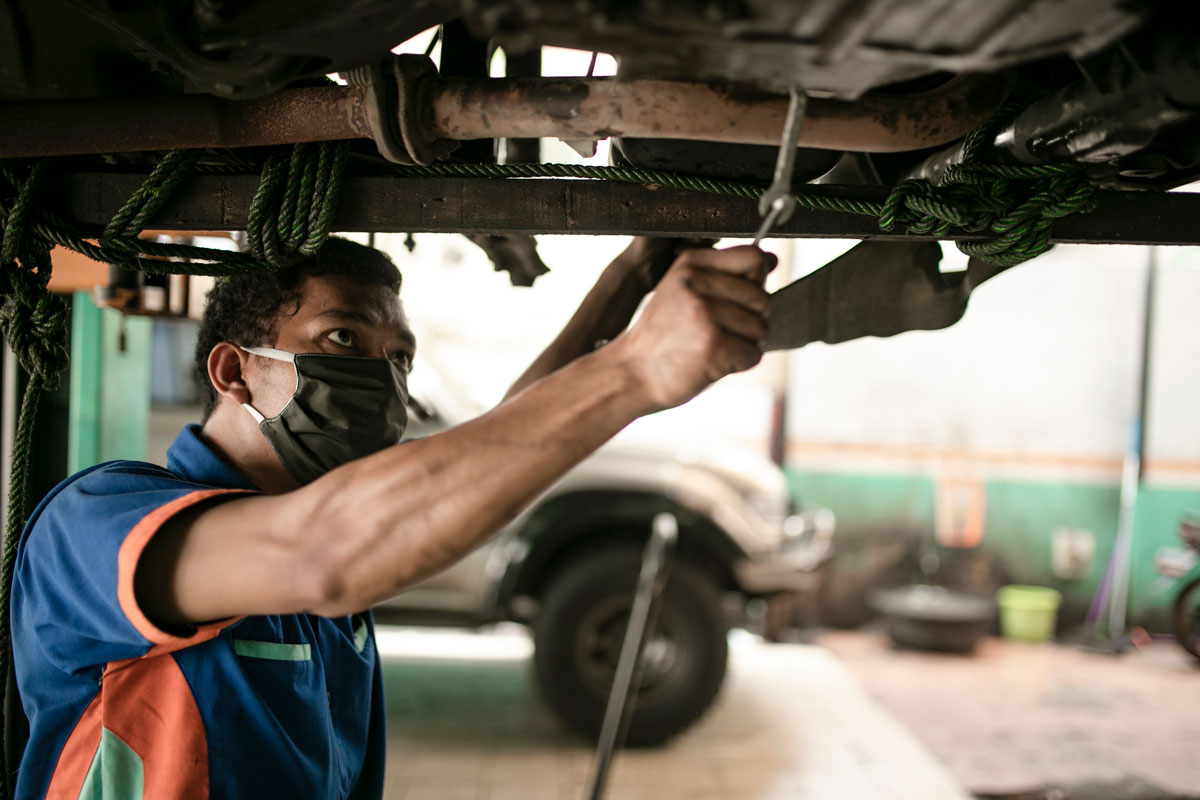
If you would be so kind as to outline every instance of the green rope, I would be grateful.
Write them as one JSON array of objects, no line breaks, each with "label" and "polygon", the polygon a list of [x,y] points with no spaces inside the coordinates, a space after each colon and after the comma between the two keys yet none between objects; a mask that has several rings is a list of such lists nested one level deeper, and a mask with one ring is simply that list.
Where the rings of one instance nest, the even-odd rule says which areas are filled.
[{"label": "green rope", "polygon": [[[731,181],[637,168],[566,164],[468,164],[448,163],[425,166],[395,166],[396,174],[407,177],[549,178],[572,178],[604,180],[674,188],[757,200],[766,188],[763,184]],[[797,205],[812,210],[848,213],[877,217],[883,208],[881,204],[801,190],[796,195]]]},{"label": "green rope", "polygon": [[[991,233],[993,238],[983,242],[960,242],[957,247],[965,253],[999,265],[1014,265],[1049,250],[1052,224],[1059,218],[1090,209],[1094,204],[1094,188],[1087,182],[1082,168],[1075,165],[1008,166],[965,162],[950,168],[937,186],[925,179],[911,179],[896,186],[883,203],[831,196],[809,187],[793,187],[796,205],[807,210],[829,211],[877,217],[882,230],[947,237],[954,232]],[[408,177],[551,178],[595,179],[663,186],[757,200],[765,188],[760,184],[722,180],[635,168],[556,164],[437,164],[426,166],[397,166],[396,174]],[[965,148],[966,153],[978,153],[978,148]]]},{"label": "green rope", "polygon": [[300,144],[293,147],[290,158],[277,154],[270,156],[263,168],[261,182],[248,212],[247,231],[251,252],[258,261],[278,270],[316,253],[328,236],[341,191],[348,146],[346,142],[324,142],[317,144]]},{"label": "green rope", "polygon": [[[248,225],[250,253],[189,245],[158,242],[138,237],[141,232],[198,169],[199,151],[170,151],[158,162],[148,177],[102,230],[67,220],[47,208],[31,209],[18,189],[23,181],[7,166],[0,171],[17,195],[6,218],[2,256],[11,255],[23,236],[32,236],[47,244],[61,246],[94,260],[149,274],[180,274],[225,277],[255,269],[280,268],[315,253],[328,236],[342,187],[348,144],[340,142],[293,146],[291,155],[272,155],[264,165],[259,189],[252,203]],[[39,161],[33,169],[40,174],[47,162]],[[286,187],[288,197],[281,196],[280,187]]]},{"label": "green rope", "polygon": [[[65,301],[47,290],[51,269],[50,246],[30,231],[34,197],[45,170],[39,162],[22,178],[9,166],[3,172],[16,189],[17,196],[4,215],[4,240],[0,248],[0,330],[29,379],[22,401],[14,438],[4,543],[0,553],[0,684],[5,686],[11,660],[9,604],[18,542],[26,518],[29,468],[33,431],[38,406],[43,393],[57,389],[61,373],[67,362],[67,330],[68,310]],[[11,796],[17,765],[7,763],[9,729],[5,725],[0,742],[0,771],[6,796]],[[0,708],[5,694],[6,689],[0,689]]]}]

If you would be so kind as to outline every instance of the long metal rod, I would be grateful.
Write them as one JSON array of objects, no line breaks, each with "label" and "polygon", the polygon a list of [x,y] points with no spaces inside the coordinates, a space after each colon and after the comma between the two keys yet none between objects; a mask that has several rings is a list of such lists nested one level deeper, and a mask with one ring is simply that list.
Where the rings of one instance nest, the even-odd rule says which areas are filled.
[{"label": "long metal rod", "polygon": [[1112,586],[1109,598],[1109,614],[1108,625],[1110,638],[1115,640],[1125,634],[1130,575],[1131,557],[1136,530],[1136,508],[1141,486],[1145,451],[1146,413],[1153,340],[1155,297],[1158,270],[1157,249],[1151,246],[1148,250],[1142,325],[1142,338],[1139,369],[1139,389],[1131,428],[1129,445],[1124,458],[1120,491],[1118,526],[1112,559]]},{"label": "long metal rod", "polygon": [[600,800],[604,793],[609,769],[615,750],[620,747],[634,706],[637,686],[640,681],[642,651],[656,624],[661,598],[669,572],[674,546],[678,536],[678,524],[673,514],[666,512],[655,515],[652,524],[652,532],[644,551],[637,587],[598,740],[589,800]]},{"label": "long metal rod", "polygon": [[[754,200],[665,187],[586,180],[503,180],[365,177],[347,179],[333,228],[339,231],[417,232],[462,232],[493,234],[665,235],[687,237],[751,237],[761,223]],[[1200,245],[1200,193],[1099,192],[1096,210],[1056,221],[1051,240],[1057,243]],[[148,225],[157,230],[228,231],[244,230],[249,206],[260,182],[257,176],[196,176]],[[106,173],[47,175],[46,197],[54,198],[56,210],[80,222],[99,227],[107,223],[145,179],[145,175]],[[772,230],[773,237],[911,240],[937,237],[881,232],[875,218],[853,214],[798,209],[790,220]],[[841,199],[879,203],[886,199],[888,188],[867,186],[809,186],[805,189]],[[952,233],[943,239],[980,241],[981,235]]]},{"label": "long metal rod", "polygon": [[[511,79],[446,79],[434,81],[426,91],[410,93],[422,107],[409,110],[413,118],[426,120],[428,136],[450,139],[525,138],[597,139],[618,136],[778,145],[787,116],[788,98],[701,83],[603,78],[515,78]],[[255,100],[227,101],[206,95],[10,102],[0,103],[0,158],[204,148],[225,148],[373,137],[364,89],[348,85],[285,90]],[[854,102],[812,100],[797,146],[868,152],[908,151],[947,144],[977,126],[1003,102],[1009,86],[1000,78],[981,76],[957,81],[937,91],[900,97],[866,97]]]},{"label": "long metal rod", "polygon": [[259,99],[238,101],[223,100],[207,95],[176,95],[159,97],[7,102],[0,104],[5,124],[0,127],[0,158],[149,151],[173,149],[230,148],[372,137],[362,88],[330,86],[283,90]]},{"label": "long metal rod", "polygon": [[[661,139],[685,139],[778,146],[788,117],[789,98],[710,84],[651,80],[538,78],[477,81],[446,81],[434,93],[432,118],[436,135],[452,139],[557,137],[568,140],[604,138],[614,136]],[[978,76],[957,81],[936,91],[900,97],[866,96],[854,102],[810,99],[803,128],[795,142],[799,147],[866,152],[891,152],[915,150],[951,142],[974,129],[995,111],[1008,94],[1008,82],[993,76]]]}]

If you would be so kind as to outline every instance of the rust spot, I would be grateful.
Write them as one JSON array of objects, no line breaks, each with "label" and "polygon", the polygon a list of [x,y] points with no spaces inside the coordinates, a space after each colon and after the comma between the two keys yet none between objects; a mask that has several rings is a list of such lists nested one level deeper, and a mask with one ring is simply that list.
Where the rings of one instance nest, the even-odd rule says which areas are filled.
[{"label": "rust spot", "polygon": [[900,112],[898,108],[894,107],[884,106],[877,111],[874,116],[875,121],[886,130],[895,134],[899,129],[900,119]]},{"label": "rust spot", "polygon": [[786,100],[788,96],[777,93],[768,92],[752,85],[741,83],[715,83],[709,85],[715,95],[729,102],[747,105],[757,105],[772,101]]},{"label": "rust spot", "polygon": [[521,86],[520,91],[524,96],[523,100],[533,105],[549,117],[556,120],[569,120],[577,118],[580,114],[580,105],[589,98],[590,90],[586,83],[578,82],[569,84],[555,83],[539,86]]}]

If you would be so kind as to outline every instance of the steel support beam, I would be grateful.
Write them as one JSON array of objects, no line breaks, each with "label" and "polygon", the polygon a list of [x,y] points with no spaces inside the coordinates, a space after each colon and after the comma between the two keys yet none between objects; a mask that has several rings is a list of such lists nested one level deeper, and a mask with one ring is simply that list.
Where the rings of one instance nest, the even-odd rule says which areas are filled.
[{"label": "steel support beam", "polygon": [[[492,234],[663,235],[693,237],[752,237],[760,222],[754,200],[663,187],[590,180],[543,179],[511,180],[366,177],[347,179],[333,229],[343,231],[409,232],[444,232]],[[1200,245],[1200,193],[1100,192],[1096,210],[1066,218],[1055,224],[1053,241],[1060,243]],[[164,230],[219,231],[243,229],[259,177],[247,176],[198,176],[186,184],[180,193],[148,227]],[[145,178],[138,174],[80,173],[50,177],[45,197],[57,199],[59,209],[81,222],[103,226]],[[772,233],[775,237],[886,239],[934,238],[883,233],[873,217],[798,209],[791,219]],[[878,203],[885,199],[887,187],[809,186],[805,190]],[[949,240],[979,240],[979,235],[950,235]]]}]

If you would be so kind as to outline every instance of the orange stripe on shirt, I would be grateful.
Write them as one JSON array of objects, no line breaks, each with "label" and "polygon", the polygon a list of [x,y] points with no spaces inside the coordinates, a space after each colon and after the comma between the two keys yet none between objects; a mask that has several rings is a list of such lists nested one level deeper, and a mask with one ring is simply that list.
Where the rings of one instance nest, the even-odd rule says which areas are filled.
[{"label": "orange stripe on shirt", "polygon": [[143,770],[143,797],[206,800],[209,790],[207,739],[201,715],[183,673],[169,654],[153,658],[132,659],[110,664],[106,668],[98,697],[89,705],[70,735],[61,753],[47,792],[47,800],[77,800],[100,741],[102,727],[115,734],[141,758]]},{"label": "orange stripe on shirt", "polygon": [[163,505],[146,515],[127,535],[118,552],[118,599],[123,612],[137,631],[154,645],[144,657],[160,655],[210,640],[241,617],[198,626],[191,635],[181,636],[164,631],[149,620],[137,602],[134,585],[136,570],[142,554],[150,541],[168,520],[185,509],[216,496],[249,493],[245,490],[229,489],[197,490]]},{"label": "orange stripe on shirt", "polygon": [[60,754],[50,781],[46,796],[47,800],[77,800],[101,737],[101,718],[100,697],[98,694],[87,707],[70,734]]}]

